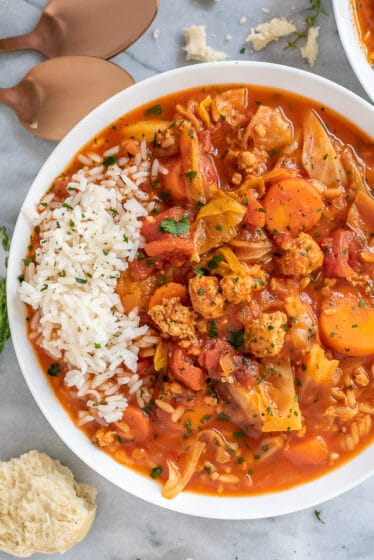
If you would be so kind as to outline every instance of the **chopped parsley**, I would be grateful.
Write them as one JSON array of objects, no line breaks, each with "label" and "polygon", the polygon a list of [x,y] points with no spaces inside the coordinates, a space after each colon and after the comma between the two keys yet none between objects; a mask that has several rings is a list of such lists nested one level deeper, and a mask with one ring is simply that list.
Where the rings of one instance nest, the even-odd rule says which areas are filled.
[{"label": "chopped parsley", "polygon": [[240,329],[236,329],[230,330],[230,337],[228,338],[228,342],[235,348],[237,349],[244,345],[245,340],[244,337],[244,328]]},{"label": "chopped parsley", "polygon": [[208,323],[208,334],[209,338],[216,338],[218,335],[218,329],[217,324],[215,320],[209,320]]},{"label": "chopped parsley", "polygon": [[219,264],[223,261],[224,261],[224,257],[221,255],[215,255],[208,261],[207,265],[210,270],[214,270],[218,268]]},{"label": "chopped parsley", "polygon": [[197,172],[196,170],[192,170],[185,173],[186,176],[189,180],[191,183],[197,176]]},{"label": "chopped parsley", "polygon": [[117,162],[117,157],[113,156],[107,156],[103,161],[103,165],[106,167],[113,165]]},{"label": "chopped parsley", "polygon": [[52,363],[48,368],[47,372],[49,376],[56,377],[59,373],[61,369],[61,365],[58,363]]},{"label": "chopped parsley", "polygon": [[162,113],[162,108],[160,104],[157,104],[152,106],[147,109],[146,110],[144,114],[147,116],[154,115],[161,115]]},{"label": "chopped parsley", "polygon": [[87,280],[85,279],[75,277],[76,282],[80,284],[86,284],[87,282]]},{"label": "chopped parsley", "polygon": [[325,524],[325,522],[321,519],[320,514],[321,516],[321,511],[317,510],[314,510],[314,515],[317,520],[322,523]]},{"label": "chopped parsley", "polygon": [[155,479],[160,476],[163,470],[164,469],[160,466],[155,466],[157,467],[152,468],[150,472],[150,477],[153,479]]},{"label": "chopped parsley", "polygon": [[160,231],[169,233],[174,236],[181,235],[185,234],[185,233],[189,232],[190,227],[189,220],[187,214],[178,221],[171,218],[167,218],[161,221],[160,226]]}]

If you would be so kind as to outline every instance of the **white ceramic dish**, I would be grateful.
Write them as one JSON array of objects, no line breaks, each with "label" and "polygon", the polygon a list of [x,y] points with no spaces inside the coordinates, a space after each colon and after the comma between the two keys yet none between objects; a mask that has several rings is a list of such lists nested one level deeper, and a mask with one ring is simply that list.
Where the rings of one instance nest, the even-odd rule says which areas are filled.
[{"label": "white ceramic dish", "polygon": [[334,12],[337,25],[341,41],[350,64],[358,79],[370,98],[374,101],[374,69],[367,60],[363,47],[359,39],[352,11],[350,4],[350,0],[333,0]]},{"label": "white ceramic dish", "polygon": [[[21,260],[24,256],[31,229],[27,220],[21,211],[14,232],[8,268],[8,304],[11,333],[18,360],[27,383],[37,403],[51,425],[67,445],[91,468],[119,487],[147,501],[172,510],[198,516],[226,519],[249,519],[280,515],[306,508],[339,495],[374,474],[374,444],[343,466],[318,479],[282,492],[248,497],[214,497],[185,492],[172,501],[164,499],[161,495],[161,488],[157,483],[122,466],[91,444],[87,437],[74,425],[54,396],[39,365],[26,335],[25,308],[17,296],[18,283],[16,278],[21,272]],[[343,88],[315,75],[289,67],[253,62],[226,62],[202,64],[178,69],[150,78],[118,94],[96,109],[74,128],[57,147],[43,166],[31,187],[23,206],[29,207],[38,202],[53,180],[66,166],[78,150],[99,131],[123,114],[138,106],[175,91],[208,84],[241,83],[268,86],[295,92],[314,99],[321,104],[332,107],[339,113],[348,115],[352,121],[369,134],[373,134],[374,109],[365,101]]]}]

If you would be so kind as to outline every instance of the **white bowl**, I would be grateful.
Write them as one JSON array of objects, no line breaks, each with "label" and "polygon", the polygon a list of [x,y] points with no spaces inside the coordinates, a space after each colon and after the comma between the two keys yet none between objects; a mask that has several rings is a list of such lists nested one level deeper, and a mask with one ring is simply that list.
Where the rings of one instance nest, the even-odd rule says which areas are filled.
[{"label": "white bowl", "polygon": [[360,42],[350,3],[350,0],[333,0],[335,18],[337,25],[341,41],[350,64],[358,79],[370,98],[374,101],[374,70],[368,61],[362,44]]},{"label": "white bowl", "polygon": [[[332,498],[353,487],[374,473],[374,445],[370,446],[348,463],[315,480],[285,491],[248,497],[216,497],[186,492],[171,501],[162,498],[159,484],[117,463],[90,443],[89,439],[74,425],[55,397],[41,369],[26,335],[25,307],[17,295],[17,277],[21,272],[21,260],[25,254],[31,230],[29,223],[21,210],[14,232],[8,266],[8,309],[12,337],[18,360],[27,383],[37,403],[51,425],[67,445],[91,468],[119,487],[147,501],[172,510],[198,516],[225,519],[253,519],[284,514],[302,509]],[[315,75],[293,68],[257,62],[225,62],[203,64],[177,69],[145,80],[118,94],[97,108],[75,127],[56,148],[45,163],[32,185],[24,203],[27,208],[38,202],[56,176],[67,166],[76,152],[97,133],[120,116],[136,107],[172,92],[201,85],[242,83],[279,88],[309,97],[326,106],[333,107],[337,112],[347,116],[363,130],[369,134],[373,132],[374,110],[367,102],[343,88]]]}]

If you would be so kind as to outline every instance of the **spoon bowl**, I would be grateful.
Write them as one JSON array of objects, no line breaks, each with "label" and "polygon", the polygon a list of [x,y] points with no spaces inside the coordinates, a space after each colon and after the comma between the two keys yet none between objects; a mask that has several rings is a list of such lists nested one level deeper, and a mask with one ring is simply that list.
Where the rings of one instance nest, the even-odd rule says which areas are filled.
[{"label": "spoon bowl", "polygon": [[105,100],[134,83],[133,78],[125,71],[113,63],[97,58],[85,56],[67,56],[53,59],[40,63],[31,70],[15,88],[0,89],[0,101],[8,105],[14,109],[25,128],[34,135],[49,140],[59,140],[64,137],[69,130],[87,114]]},{"label": "spoon bowl", "polygon": [[42,12],[40,20],[34,30],[26,34],[0,40],[0,52],[30,49],[37,50],[48,58],[72,55],[86,55],[104,58],[109,58],[130,46],[142,35],[151,24],[157,13],[160,0],[51,0]]}]

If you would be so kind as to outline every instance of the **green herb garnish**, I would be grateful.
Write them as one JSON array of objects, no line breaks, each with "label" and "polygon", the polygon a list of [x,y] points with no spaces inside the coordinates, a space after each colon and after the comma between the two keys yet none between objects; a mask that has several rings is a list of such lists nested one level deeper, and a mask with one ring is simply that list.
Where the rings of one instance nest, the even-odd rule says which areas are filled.
[{"label": "green herb garnish", "polygon": [[157,467],[152,468],[150,472],[150,477],[153,479],[155,479],[160,476],[163,470],[164,469],[160,466],[155,466]]},{"label": "green herb garnish", "polygon": [[48,368],[47,372],[49,376],[56,377],[59,373],[61,369],[61,365],[58,363],[52,363]]},{"label": "green herb garnish", "polygon": [[188,232],[190,228],[189,220],[187,214],[178,221],[171,218],[167,218],[161,221],[160,226],[160,231],[169,233],[174,236],[182,235]]},{"label": "green herb garnish", "polygon": [[147,116],[152,115],[161,115],[162,113],[162,108],[160,104],[155,104],[157,105],[152,106],[147,109],[146,110],[144,114]]}]

